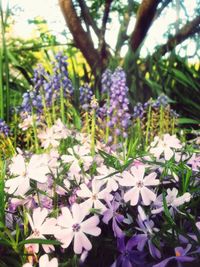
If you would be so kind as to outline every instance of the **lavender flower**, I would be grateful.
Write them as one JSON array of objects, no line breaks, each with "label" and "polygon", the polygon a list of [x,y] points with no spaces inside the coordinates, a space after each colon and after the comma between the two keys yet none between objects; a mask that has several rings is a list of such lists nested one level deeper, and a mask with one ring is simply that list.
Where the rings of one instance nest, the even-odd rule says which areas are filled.
[{"label": "lavender flower", "polygon": [[55,57],[56,61],[52,64],[54,65],[53,70],[53,75],[51,75],[45,71],[45,70],[40,64],[34,72],[34,76],[32,80],[34,84],[33,88],[29,91],[23,94],[23,101],[21,106],[21,110],[30,114],[33,111],[38,114],[42,113],[45,107],[51,108],[53,104],[60,101],[61,97],[65,97],[72,96],[74,90],[71,82],[69,78],[67,67],[68,66],[67,61],[67,57],[63,55],[60,51]]},{"label": "lavender flower", "polygon": [[176,247],[175,250],[175,256],[172,256],[167,258],[161,262],[155,265],[152,266],[155,267],[163,267],[167,266],[168,263],[172,260],[176,260],[179,264],[180,267],[183,266],[181,263],[186,262],[191,262],[195,260],[195,258],[187,255],[192,246],[191,244],[188,244],[186,248],[185,249],[181,247]]},{"label": "lavender flower", "polygon": [[160,106],[165,107],[168,105],[168,97],[167,96],[162,94],[163,95],[160,95],[157,99],[152,105],[152,107],[157,108],[162,107]]},{"label": "lavender flower", "polygon": [[113,264],[112,263],[111,267],[127,267],[138,266],[142,267],[146,266],[144,260],[144,256],[146,256],[142,253],[137,251],[138,250],[133,250],[133,248],[136,244],[134,239],[132,238],[129,239],[125,245],[125,236],[122,236],[124,237],[118,239],[117,242],[118,252],[119,250],[120,254]]},{"label": "lavender flower", "polygon": [[133,117],[136,118],[142,118],[144,113],[144,109],[143,104],[139,102],[139,104],[138,102],[134,108],[134,110]]},{"label": "lavender flower", "polygon": [[161,258],[161,254],[160,252],[153,243],[152,240],[153,236],[154,238],[155,233],[159,231],[160,230],[154,227],[154,222],[148,218],[141,207],[139,205],[138,209],[139,213],[137,222],[139,226],[139,229],[137,226],[137,229],[144,233],[138,234],[136,234],[133,238],[133,240],[137,246],[137,248],[139,251],[143,251],[146,244],[147,242],[149,250],[149,251],[152,257],[155,258]]},{"label": "lavender flower", "polygon": [[112,76],[112,84],[110,90],[110,107],[108,111],[108,113],[110,117],[110,121],[108,126],[112,128],[113,127],[121,134],[126,138],[127,136],[127,128],[129,127],[130,123],[130,117],[128,105],[129,105],[128,94],[128,88],[126,85],[126,77],[125,73],[122,69],[122,68],[118,67],[115,71]]},{"label": "lavender flower", "polygon": [[112,73],[110,69],[106,69],[102,75],[101,84],[101,89],[102,93],[110,93],[110,89],[112,84]]},{"label": "lavender flower", "polygon": [[[67,56],[64,56],[62,52],[60,52],[55,56],[56,60],[56,61],[54,65],[54,70],[53,68],[55,75],[54,73],[53,80],[54,90],[60,91],[61,88],[63,91],[63,95],[66,96],[72,96],[74,91],[72,83],[70,79],[69,78],[68,69]],[[58,93],[58,96],[60,96],[60,93]]]},{"label": "lavender flower", "polygon": [[2,134],[6,136],[8,136],[10,132],[10,130],[8,126],[4,120],[2,119],[0,119],[0,134]]},{"label": "lavender flower", "polygon": [[80,87],[79,91],[80,93],[80,100],[81,108],[86,111],[89,109],[90,103],[92,99],[93,93],[90,87],[89,88],[89,84],[86,83],[84,86]]},{"label": "lavender flower", "polygon": [[120,228],[118,224],[119,224],[124,221],[124,216],[118,213],[117,210],[119,209],[120,205],[120,203],[113,200],[112,202],[108,201],[107,200],[108,209],[104,212],[103,217],[103,219],[102,219],[105,224],[109,224],[108,223],[112,218],[112,227],[114,234],[114,236],[120,238],[124,236],[124,234]]}]

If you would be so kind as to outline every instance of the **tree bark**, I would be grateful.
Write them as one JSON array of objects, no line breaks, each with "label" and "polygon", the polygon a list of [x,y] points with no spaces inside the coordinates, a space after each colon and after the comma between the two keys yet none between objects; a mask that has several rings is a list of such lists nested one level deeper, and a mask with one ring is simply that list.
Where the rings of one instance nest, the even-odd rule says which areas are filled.
[{"label": "tree bark", "polygon": [[138,11],[137,16],[135,27],[132,34],[130,38],[130,46],[133,52],[135,52],[141,44],[143,41],[150,27],[156,13],[156,11],[157,7],[160,2],[160,0],[143,0],[140,6]]},{"label": "tree bark", "polygon": [[180,29],[174,36],[169,39],[168,39],[167,43],[159,47],[156,51],[152,56],[155,58],[160,57],[164,55],[168,52],[172,51],[176,46],[184,41],[188,38],[195,34],[195,33],[200,32],[200,15],[193,20],[189,22]]},{"label": "tree bark", "polygon": [[76,46],[80,49],[87,61],[90,66],[93,73],[96,73],[100,68],[101,70],[101,62],[102,60],[98,52],[94,47],[93,42],[89,35],[85,32],[81,24],[81,22],[78,16],[71,0],[59,0],[59,4],[62,12],[64,16],[65,20],[70,31],[73,36],[74,41]]},{"label": "tree bark", "polygon": [[99,29],[98,28],[91,15],[90,14],[88,7],[85,2],[84,0],[78,0],[79,4],[83,14],[85,22],[92,27],[92,28],[97,36],[97,37],[101,34],[101,30]]}]

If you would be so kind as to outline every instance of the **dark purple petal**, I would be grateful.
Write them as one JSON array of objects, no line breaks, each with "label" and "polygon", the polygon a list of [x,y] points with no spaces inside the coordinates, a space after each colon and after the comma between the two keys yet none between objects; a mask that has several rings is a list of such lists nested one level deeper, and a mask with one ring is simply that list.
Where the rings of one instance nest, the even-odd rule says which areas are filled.
[{"label": "dark purple petal", "polygon": [[117,222],[119,223],[123,222],[124,218],[124,216],[120,214],[116,214],[115,217]]},{"label": "dark purple petal", "polygon": [[168,262],[171,261],[171,260],[177,258],[174,256],[172,257],[170,257],[155,265],[152,266],[155,267],[163,267],[167,266]]},{"label": "dark purple petal", "polygon": [[133,267],[132,263],[128,260],[130,259],[123,259],[121,267]]},{"label": "dark purple petal", "polygon": [[160,252],[152,242],[151,240],[148,240],[148,244],[150,253],[151,254],[153,258],[161,258],[161,253]]},{"label": "dark purple petal", "polygon": [[137,248],[139,251],[143,251],[145,245],[148,239],[146,234],[139,234],[135,237],[137,241]]},{"label": "dark purple petal", "polygon": [[131,251],[133,247],[138,245],[139,242],[141,242],[141,237],[138,235],[136,235],[134,236],[128,240],[126,247],[127,250],[130,251]]},{"label": "dark purple petal", "polygon": [[112,227],[114,234],[114,236],[120,238],[124,236],[124,233],[123,232],[118,225],[115,219],[113,217]]},{"label": "dark purple petal", "polygon": [[103,215],[104,215],[102,220],[105,224],[109,224],[108,223],[111,219],[113,216],[113,214],[111,210],[106,210]]},{"label": "dark purple petal", "polygon": [[191,262],[195,260],[195,258],[187,256],[177,256],[179,257],[175,257],[177,261],[182,262]]},{"label": "dark purple petal", "polygon": [[126,249],[125,242],[125,237],[124,236],[122,237],[117,239],[117,244],[118,252],[119,250],[122,254]]}]

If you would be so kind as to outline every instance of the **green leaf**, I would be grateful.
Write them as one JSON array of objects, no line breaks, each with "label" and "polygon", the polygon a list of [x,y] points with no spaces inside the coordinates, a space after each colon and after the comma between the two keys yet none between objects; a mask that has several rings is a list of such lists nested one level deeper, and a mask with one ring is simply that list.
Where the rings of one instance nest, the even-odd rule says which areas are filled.
[{"label": "green leaf", "polygon": [[175,223],[172,217],[171,216],[171,215],[168,208],[166,199],[164,191],[162,193],[163,202],[164,212],[168,222],[172,225],[175,225]]},{"label": "green leaf", "polygon": [[178,123],[181,124],[200,124],[200,121],[189,118],[188,118],[182,117],[184,118],[178,118]]},{"label": "green leaf", "polygon": [[59,241],[55,240],[39,239],[27,239],[25,240],[24,240],[20,242],[19,241],[19,246],[21,246],[25,244],[36,244],[34,243],[39,244],[43,244],[56,245],[60,245],[61,243]]}]

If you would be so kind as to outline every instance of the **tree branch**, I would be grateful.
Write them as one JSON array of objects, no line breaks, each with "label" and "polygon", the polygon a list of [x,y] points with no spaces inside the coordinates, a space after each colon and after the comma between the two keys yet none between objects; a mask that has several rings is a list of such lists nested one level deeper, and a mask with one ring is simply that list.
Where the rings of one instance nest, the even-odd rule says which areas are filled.
[{"label": "tree branch", "polygon": [[73,36],[75,44],[81,51],[86,59],[91,68],[93,72],[96,72],[101,66],[101,58],[98,52],[94,47],[93,42],[89,35],[85,32],[78,17],[75,9],[73,5],[72,0],[59,0],[59,4],[64,17],[70,31]]},{"label": "tree branch", "polygon": [[160,2],[160,0],[143,0],[140,6],[137,14],[137,18],[134,30],[130,38],[130,46],[133,52],[135,52],[139,46],[140,46],[146,35],[150,27],[154,17],[155,16],[157,7]]},{"label": "tree branch", "polygon": [[[123,20],[120,27],[119,31],[116,45],[115,50],[116,50],[116,54],[119,54],[121,48],[125,41],[128,40],[127,30],[131,17],[132,10],[135,4],[136,5],[138,4],[134,2],[136,1],[130,0],[128,2],[127,10],[124,12],[123,16]],[[139,4],[138,5],[139,7]]]},{"label": "tree branch", "polygon": [[99,36],[101,32],[100,29],[99,30],[95,22],[90,14],[89,9],[84,0],[78,0],[79,5],[81,9],[85,23],[91,26],[97,36]]},{"label": "tree branch", "polygon": [[156,12],[155,17],[154,15],[154,20],[156,20],[161,14],[164,9],[168,6],[171,1],[172,3],[172,0],[164,0],[162,5]]},{"label": "tree branch", "polygon": [[109,17],[110,8],[113,0],[105,0],[105,6],[102,22],[101,33],[103,37],[105,35],[106,27],[107,22]]},{"label": "tree branch", "polygon": [[159,47],[156,52],[152,55],[155,58],[160,57],[167,53],[168,52],[172,51],[176,46],[184,41],[188,38],[195,34],[195,33],[200,32],[200,16],[196,17],[196,18],[189,22],[180,29],[174,36],[169,39],[168,39],[167,43]]},{"label": "tree branch", "polygon": [[99,37],[99,51],[104,65],[106,65],[108,59],[111,55],[106,42],[105,39],[106,25],[108,21],[110,9],[111,5],[113,0],[105,0],[105,7],[103,16],[102,21],[101,31]]}]

